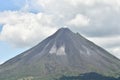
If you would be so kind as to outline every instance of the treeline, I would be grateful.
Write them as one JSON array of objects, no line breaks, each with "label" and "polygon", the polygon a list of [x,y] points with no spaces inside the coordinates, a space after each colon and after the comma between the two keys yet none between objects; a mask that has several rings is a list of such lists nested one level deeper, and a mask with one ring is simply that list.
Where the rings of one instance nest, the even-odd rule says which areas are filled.
[{"label": "treeline", "polygon": [[85,73],[87,74],[83,74],[78,76],[63,76],[60,78],[55,80],[120,80],[120,78],[108,77],[95,73]]}]

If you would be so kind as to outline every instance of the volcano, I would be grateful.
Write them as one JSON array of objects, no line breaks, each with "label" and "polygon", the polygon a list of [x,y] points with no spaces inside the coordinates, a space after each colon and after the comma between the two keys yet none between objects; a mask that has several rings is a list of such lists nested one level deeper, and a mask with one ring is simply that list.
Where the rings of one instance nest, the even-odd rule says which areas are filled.
[{"label": "volcano", "polygon": [[92,42],[88,40],[82,36],[78,33],[75,33],[70,30],[71,29],[66,28],[62,28],[60,29],[52,35],[44,40],[34,47],[26,51],[7,61],[4,64],[0,65],[0,80],[53,80],[60,77],[64,75],[70,75],[72,76],[77,75],[94,72],[95,73],[101,74],[107,76],[119,76],[120,74],[120,60],[115,57],[102,48],[98,46]]}]

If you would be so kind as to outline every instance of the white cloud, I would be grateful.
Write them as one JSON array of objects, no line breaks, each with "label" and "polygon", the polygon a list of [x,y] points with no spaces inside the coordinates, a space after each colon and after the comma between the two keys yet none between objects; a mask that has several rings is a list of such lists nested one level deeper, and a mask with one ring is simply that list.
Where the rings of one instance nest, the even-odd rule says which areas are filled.
[{"label": "white cloud", "polygon": [[90,21],[90,19],[83,15],[79,14],[75,16],[75,18],[68,22],[68,25],[72,25],[77,27],[84,26],[88,26]]},{"label": "white cloud", "polygon": [[0,15],[0,23],[3,24],[4,24],[3,27],[0,38],[3,40],[4,40],[11,43],[15,46],[24,47],[33,45],[39,42],[40,42],[40,40],[56,31],[57,28],[53,26],[55,25],[50,21],[52,21],[52,17],[50,15],[46,15],[42,13],[35,14],[31,13],[16,12],[6,11],[8,12],[4,12],[0,13],[1,17]]},{"label": "white cloud", "polygon": [[92,41],[93,41],[101,46],[106,47],[104,48],[109,48],[113,47],[111,48],[118,46],[120,46],[119,40],[120,42],[120,36],[113,36],[111,37],[94,37],[90,38],[92,37],[88,38],[88,39]]},{"label": "white cloud", "polygon": [[66,1],[72,5],[77,6],[77,5],[81,5],[90,6],[88,7],[93,6],[97,4],[106,5],[113,7],[114,9],[118,9],[120,6],[120,1],[118,0],[64,0]]},{"label": "white cloud", "polygon": [[[3,24],[3,29],[0,35],[0,38],[9,42],[17,46],[29,46],[34,44],[38,42],[42,39],[55,31],[60,26],[68,26],[73,29],[78,31],[91,38],[96,43],[104,47],[110,51],[111,51],[111,49],[114,54],[118,54],[119,50],[117,49],[116,51],[116,48],[120,48],[119,45],[120,38],[117,36],[120,36],[120,23],[119,25],[120,17],[120,1],[118,0],[30,0],[26,0],[26,5],[23,6],[20,11],[12,11],[0,12],[0,24]],[[30,11],[34,9],[35,10],[41,11],[41,13],[37,13],[37,14],[27,12],[27,10]],[[19,12],[21,11],[26,11],[24,12]],[[87,26],[85,27],[80,27],[82,26]]]},{"label": "white cloud", "polygon": [[75,6],[82,4],[89,6],[92,6],[94,4],[96,0],[64,0],[66,1],[72,5]]},{"label": "white cloud", "polygon": [[119,40],[120,42],[120,36],[115,36],[113,37],[101,37],[87,38],[90,40],[94,42],[100,46],[104,48],[110,52],[112,54],[118,58],[120,58],[120,45]]},{"label": "white cloud", "polygon": [[114,53],[112,54],[116,56],[116,57],[120,59],[120,45],[119,47],[113,48],[110,49],[111,53]]},{"label": "white cloud", "polygon": [[0,61],[0,65],[4,62]]}]

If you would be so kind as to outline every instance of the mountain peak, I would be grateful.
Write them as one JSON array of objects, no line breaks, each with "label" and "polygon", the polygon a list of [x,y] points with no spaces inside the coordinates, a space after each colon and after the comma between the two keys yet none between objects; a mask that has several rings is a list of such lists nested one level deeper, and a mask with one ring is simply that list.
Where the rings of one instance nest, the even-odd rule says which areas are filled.
[{"label": "mountain peak", "polygon": [[59,37],[64,38],[68,37],[68,35],[74,35],[74,31],[73,33],[69,28],[61,28],[57,30],[55,34],[53,34],[54,37],[59,38]]},{"label": "mountain peak", "polygon": [[69,33],[67,34],[72,33],[74,33],[68,28],[61,28],[56,32],[59,33]]},{"label": "mountain peak", "polygon": [[[46,77],[46,75],[50,76],[52,75],[54,76],[59,74],[63,75],[67,73],[75,73],[79,74],[92,72],[96,72],[100,74],[113,75],[119,75],[120,73],[118,73],[120,68],[120,61],[116,58],[100,47],[96,45],[79,34],[77,33],[72,32],[70,29],[66,28],[60,28],[56,33],[49,37],[44,40],[40,43],[34,47],[15,57],[9,60],[5,63],[0,66],[0,80],[7,80],[11,78],[11,80],[19,80],[18,78],[22,75],[26,77],[33,75],[32,77],[33,77],[36,79]],[[28,76],[26,76],[27,74]],[[49,78],[48,80],[50,80]],[[17,75],[18,74],[20,75]]]},{"label": "mountain peak", "polygon": [[63,28],[65,27],[58,29],[61,31],[72,31],[68,28]]}]

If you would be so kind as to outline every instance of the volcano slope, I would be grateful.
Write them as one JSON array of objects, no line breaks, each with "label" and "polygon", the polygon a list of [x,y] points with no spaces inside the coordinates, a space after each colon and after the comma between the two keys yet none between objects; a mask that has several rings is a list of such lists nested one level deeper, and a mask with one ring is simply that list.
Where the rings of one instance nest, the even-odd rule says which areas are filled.
[{"label": "volcano slope", "polygon": [[0,66],[0,80],[49,80],[60,79],[58,78],[64,75],[67,76],[74,76],[82,74],[90,73],[92,72],[106,76],[118,77],[120,74],[120,60],[115,57],[102,48],[98,46],[92,42],[88,40],[82,36],[78,33],[73,33],[70,29],[66,28],[62,28],[60,29],[52,35],[44,40],[34,47],[28,50],[9,60]]}]

